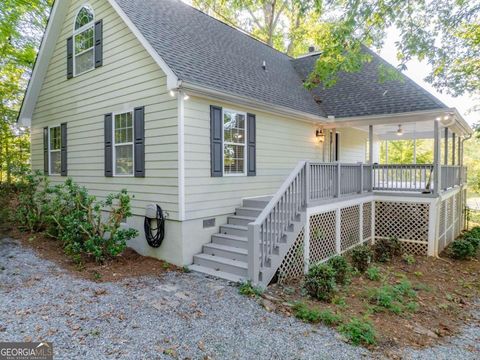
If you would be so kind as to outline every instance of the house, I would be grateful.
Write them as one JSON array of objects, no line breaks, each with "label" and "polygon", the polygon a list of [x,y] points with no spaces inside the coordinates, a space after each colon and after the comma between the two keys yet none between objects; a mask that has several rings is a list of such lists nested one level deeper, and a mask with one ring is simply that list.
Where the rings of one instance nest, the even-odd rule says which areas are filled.
[{"label": "house", "polygon": [[[295,59],[177,0],[64,0],[55,2],[19,118],[32,132],[32,168],[44,170],[55,184],[68,175],[98,197],[126,188],[133,196],[133,216],[126,225],[137,228],[142,234],[128,244],[141,254],[160,258],[178,265],[191,265],[192,269],[233,280],[248,279],[265,286],[276,273],[281,277],[300,275],[310,263],[320,261],[366,241],[395,235],[409,252],[436,256],[464,227],[465,177],[462,165],[463,142],[473,131],[455,108],[449,108],[411,80],[379,83],[377,67],[385,62],[377,55],[358,73],[342,74],[336,87],[307,91],[301,84],[321,54],[312,52]],[[434,156],[432,164],[379,164],[379,142],[401,136],[405,139],[434,138]],[[166,214],[165,237],[160,247],[148,246],[143,228],[148,205],[158,203]]]}]

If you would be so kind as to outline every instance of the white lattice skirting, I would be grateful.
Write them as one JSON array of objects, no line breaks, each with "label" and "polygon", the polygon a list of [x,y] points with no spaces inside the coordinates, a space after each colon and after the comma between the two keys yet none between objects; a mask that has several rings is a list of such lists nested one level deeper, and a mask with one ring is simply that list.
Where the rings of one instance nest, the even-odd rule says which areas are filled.
[{"label": "white lattice skirting", "polygon": [[419,255],[435,255],[443,251],[446,246],[458,236],[463,229],[464,221],[465,190],[450,191],[445,197],[405,201],[384,197],[362,199],[347,203],[338,203],[338,206],[326,205],[324,211],[319,207],[308,213],[309,220],[288,252],[278,270],[278,282],[284,282],[302,276],[307,270],[310,264],[326,261],[333,256],[347,252],[362,243],[384,238],[396,237],[401,241],[404,252]]}]

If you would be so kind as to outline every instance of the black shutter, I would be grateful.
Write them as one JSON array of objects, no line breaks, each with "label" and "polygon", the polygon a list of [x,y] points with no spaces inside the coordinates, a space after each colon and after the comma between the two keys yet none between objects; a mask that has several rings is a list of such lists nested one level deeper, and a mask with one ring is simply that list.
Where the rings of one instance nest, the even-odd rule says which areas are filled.
[{"label": "black shutter", "polygon": [[62,123],[61,126],[61,176],[66,176],[68,175],[67,168],[67,123]]},{"label": "black shutter", "polygon": [[105,177],[113,177],[113,152],[112,125],[113,127],[112,120],[112,113],[104,115],[104,141],[105,151],[104,155],[105,167]]},{"label": "black shutter", "polygon": [[48,133],[49,131],[48,127],[44,127],[43,132],[43,138],[44,158],[44,174],[47,175],[49,174],[49,154],[48,150],[49,146],[49,137]]},{"label": "black shutter", "polygon": [[247,114],[247,176],[256,176],[256,116],[253,114]]},{"label": "black shutter", "polygon": [[95,51],[94,49],[95,57],[95,68],[101,67],[103,64],[103,22],[104,21],[100,20],[95,23]]},{"label": "black shutter", "polygon": [[71,37],[67,39],[67,79],[69,79],[73,77],[73,37]]},{"label": "black shutter", "polygon": [[144,107],[138,107],[134,109],[134,158],[134,173],[135,177],[145,177],[145,142],[144,119]]},{"label": "black shutter", "polygon": [[219,177],[223,176],[223,130],[222,107],[210,106],[211,134],[211,177]]}]

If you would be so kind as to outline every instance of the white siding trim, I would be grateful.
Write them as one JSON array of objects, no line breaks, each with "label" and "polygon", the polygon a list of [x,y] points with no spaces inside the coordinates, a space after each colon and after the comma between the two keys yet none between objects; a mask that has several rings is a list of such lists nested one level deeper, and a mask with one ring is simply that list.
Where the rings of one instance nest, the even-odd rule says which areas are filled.
[{"label": "white siding trim", "polygon": [[177,92],[178,110],[178,200],[179,220],[184,222],[185,218],[185,148],[185,129],[184,106],[184,94],[181,90]]}]

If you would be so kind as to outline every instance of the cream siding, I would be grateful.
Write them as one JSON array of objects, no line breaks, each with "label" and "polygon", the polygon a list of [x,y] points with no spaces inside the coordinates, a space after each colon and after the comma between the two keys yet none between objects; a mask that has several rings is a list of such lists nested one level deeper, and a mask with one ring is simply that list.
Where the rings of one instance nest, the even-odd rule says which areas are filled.
[{"label": "cream siding", "polygon": [[[87,187],[91,193],[101,199],[109,193],[126,188],[135,197],[132,203],[134,214],[143,216],[145,206],[150,203],[158,203],[169,213],[169,219],[178,219],[178,187],[177,168],[178,161],[177,100],[169,95],[166,88],[166,76],[106,0],[93,0],[88,2],[94,10],[96,20],[103,19],[103,66],[72,79],[66,79],[66,39],[72,35],[74,18],[82,2],[72,1],[48,68],[32,119],[32,163],[34,169],[43,170],[43,127],[57,125],[64,122],[68,123],[68,173],[74,180]],[[145,154],[146,178],[122,177],[108,178],[104,176],[104,113],[127,111],[139,106],[145,106]],[[52,183],[64,182],[65,178],[52,176]]]},{"label": "cream siding", "polygon": [[[232,104],[221,103],[195,97],[191,97],[185,104],[185,204],[186,220],[232,213],[240,203],[242,198],[273,194],[299,161],[308,159],[323,161],[323,145],[318,143],[315,134],[317,125],[246,108]],[[210,177],[210,105],[215,105],[234,110],[254,113],[256,117],[257,175],[251,177],[243,176]],[[347,147],[341,152],[347,162],[364,161],[366,133],[360,131],[348,129],[342,129],[342,135],[345,140],[340,143]]]}]

